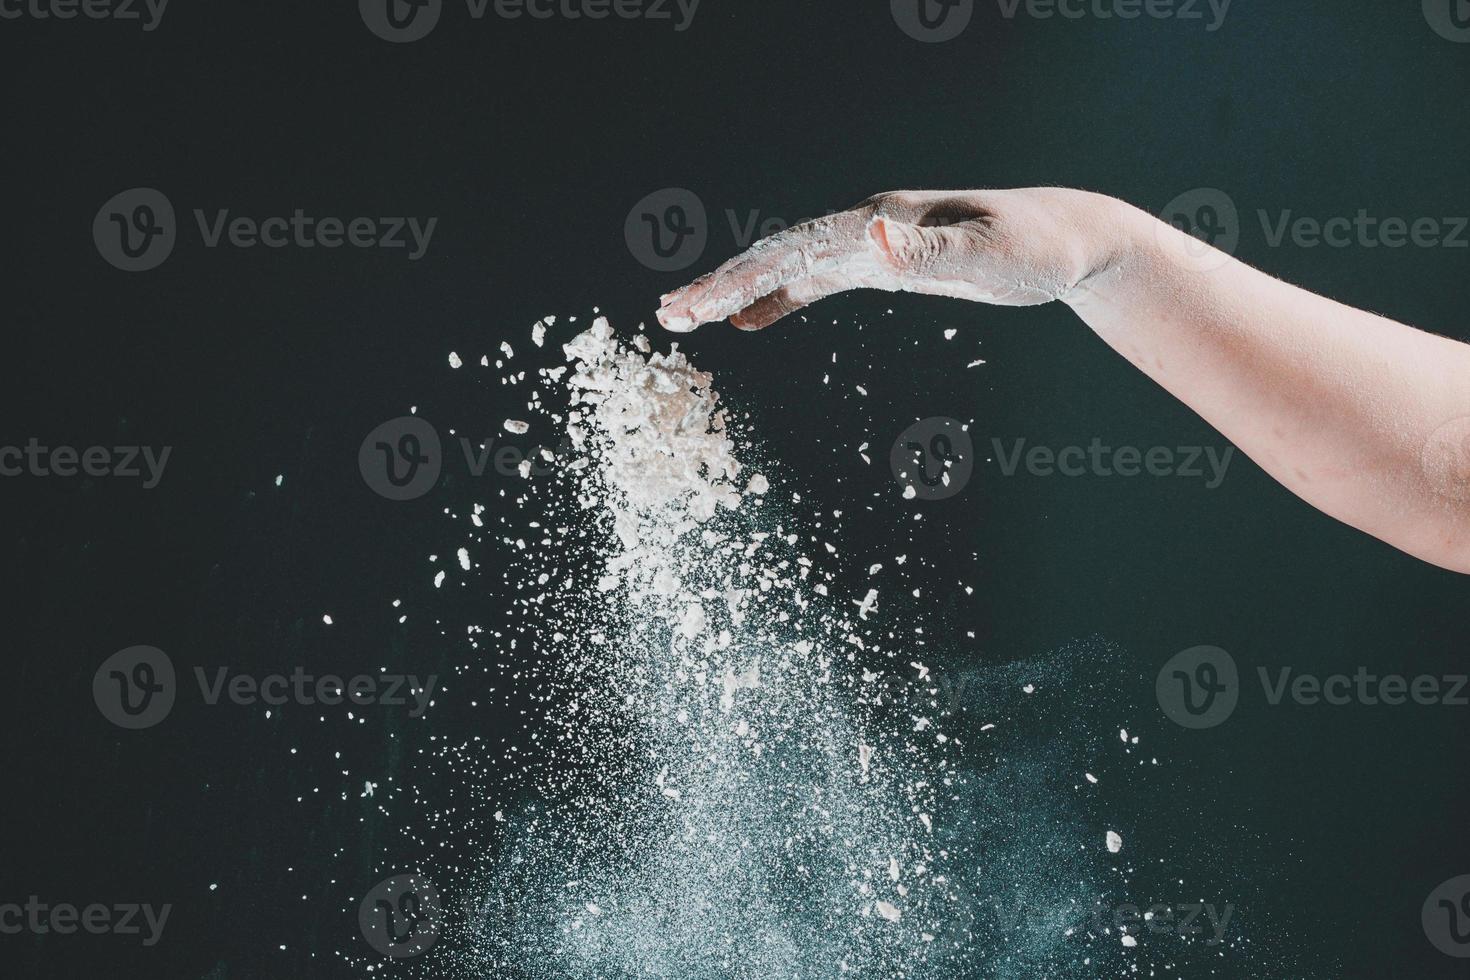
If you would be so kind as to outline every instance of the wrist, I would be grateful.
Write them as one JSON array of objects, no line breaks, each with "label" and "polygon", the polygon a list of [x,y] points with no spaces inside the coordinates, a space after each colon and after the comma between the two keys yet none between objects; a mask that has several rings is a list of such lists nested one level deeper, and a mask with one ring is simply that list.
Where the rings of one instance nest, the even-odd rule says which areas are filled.
[{"label": "wrist", "polygon": [[1060,299],[1073,307],[1110,290],[1125,279],[1147,250],[1151,227],[1159,225],[1158,220],[1122,200],[1091,192],[1075,192],[1078,196],[1072,206],[1070,223],[1074,231],[1077,276],[1073,284]]}]

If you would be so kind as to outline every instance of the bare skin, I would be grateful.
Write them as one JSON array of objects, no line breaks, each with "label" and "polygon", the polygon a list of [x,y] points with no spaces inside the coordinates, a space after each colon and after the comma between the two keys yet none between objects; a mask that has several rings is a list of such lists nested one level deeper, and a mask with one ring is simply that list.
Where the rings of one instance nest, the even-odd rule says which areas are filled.
[{"label": "bare skin", "polygon": [[1284,486],[1322,512],[1437,566],[1470,575],[1470,346],[1349,307],[1272,278],[1118,200],[1077,190],[1036,188],[958,192],[898,192],[876,196],[851,210],[781,232],[664,299],[657,317],[666,328],[683,332],[726,317],[741,329],[758,330],[828,295],[860,287],[926,293],[1014,307],[1064,301],[1107,343],[1206,420]]}]

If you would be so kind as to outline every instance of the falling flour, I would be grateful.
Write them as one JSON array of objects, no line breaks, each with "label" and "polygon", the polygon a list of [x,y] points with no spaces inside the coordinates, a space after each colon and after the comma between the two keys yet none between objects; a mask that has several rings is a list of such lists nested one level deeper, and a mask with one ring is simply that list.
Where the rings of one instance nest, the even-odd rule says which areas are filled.
[{"label": "falling flour", "polygon": [[[498,566],[515,604],[505,625],[487,630],[484,655],[530,699],[524,737],[502,743],[503,757],[488,773],[484,813],[494,812],[460,934],[443,942],[432,976],[554,978],[734,978],[1027,976],[1062,944],[1120,940],[1071,930],[1062,917],[1079,906],[1055,896],[1087,886],[1081,833],[1033,857],[1023,834],[982,840],[977,822],[1011,816],[984,813],[985,792],[958,761],[968,739],[997,736],[992,722],[961,729],[941,681],[915,653],[915,631],[898,625],[880,579],[885,564],[842,556],[825,515],[758,471],[762,456],[738,417],[678,347],[658,353],[642,332],[623,340],[601,317],[560,343],[567,364],[539,368],[523,419],[503,423],[513,435],[557,426],[567,438],[544,479],[524,468],[512,501],[523,517],[492,518],[479,504],[468,515],[475,542],[492,533],[503,555],[491,561],[457,550],[458,568],[468,576]],[[1067,907],[999,931],[983,919],[991,903],[1038,898]],[[976,934],[984,930],[996,959],[977,973]],[[549,316],[533,329],[533,346],[556,350]],[[474,759],[470,746],[444,749],[448,759]],[[1121,851],[1121,836],[1107,831],[1107,852]],[[1005,680],[994,704],[1021,686]]]}]

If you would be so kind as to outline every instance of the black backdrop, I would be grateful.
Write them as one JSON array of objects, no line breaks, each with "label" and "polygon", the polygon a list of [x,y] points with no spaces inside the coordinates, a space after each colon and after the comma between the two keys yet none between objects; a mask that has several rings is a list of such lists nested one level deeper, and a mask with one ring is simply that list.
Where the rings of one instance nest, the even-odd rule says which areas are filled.
[{"label": "black backdrop", "polygon": [[[1436,33],[1417,1],[1238,0],[1216,31],[1205,20],[1007,17],[985,2],[958,39],[922,44],[899,30],[887,4],[704,0],[686,31],[669,21],[472,18],[452,1],[429,37],[396,45],[373,36],[351,4],[176,3],[153,31],[122,20],[1,19],[4,319],[12,340],[4,444],[173,446],[164,480],[149,491],[126,479],[5,478],[5,835],[0,840],[0,901],[171,902],[175,911],[157,947],[112,936],[0,935],[0,975],[17,976],[269,977],[352,975],[336,951],[362,951],[352,899],[415,847],[361,790],[363,779],[412,780],[413,757],[431,738],[510,732],[515,718],[466,706],[476,680],[421,722],[352,723],[340,712],[179,707],[153,730],[120,732],[92,704],[92,673],[117,649],[151,643],[184,664],[444,672],[473,660],[459,627],[499,605],[496,573],[451,596],[429,580],[460,538],[441,512],[473,499],[462,483],[410,504],[375,497],[358,477],[356,451],[368,429],[415,406],[440,426],[488,436],[520,403],[474,362],[548,312],[585,317],[597,305],[624,327],[651,316],[659,295],[738,249],[725,212],[792,222],[890,188],[1061,184],[1105,191],[1157,211],[1189,189],[1219,187],[1239,206],[1244,260],[1339,299],[1467,340],[1466,248],[1272,245],[1256,215],[1444,217],[1470,214],[1469,46]],[[901,534],[931,600],[922,613],[970,669],[1039,659],[1084,641],[1105,644],[1132,707],[1104,718],[1139,735],[1166,773],[1117,803],[1202,896],[1250,891],[1239,913],[1279,975],[1417,977],[1465,975],[1425,941],[1418,910],[1433,886],[1470,868],[1463,827],[1470,707],[1266,708],[1259,696],[1211,732],[1175,729],[1152,702],[1153,674],[1177,650],[1214,643],[1254,667],[1440,674],[1466,670],[1467,580],[1410,559],[1314,512],[1240,458],[1217,490],[1191,480],[1003,477],[984,461],[966,492],[912,516],[882,464],[892,438],[914,418],[946,415],[973,421],[978,440],[1223,447],[1224,440],[1108,350],[1060,307],[1008,311],[913,297],[855,294],[760,335],[709,327],[684,342],[762,433],[777,482],[838,507],[874,509],[847,528],[846,548],[881,561]],[[388,249],[205,248],[192,210],[259,216],[312,214],[438,217],[425,257]],[[161,189],[179,213],[179,242],[158,269],[127,274],[100,257],[90,227],[103,201],[134,186]],[[687,273],[648,270],[624,243],[624,221],[637,200],[668,186],[692,189],[709,210],[709,245]],[[1217,977],[1262,974],[1225,956],[1209,967]]]}]

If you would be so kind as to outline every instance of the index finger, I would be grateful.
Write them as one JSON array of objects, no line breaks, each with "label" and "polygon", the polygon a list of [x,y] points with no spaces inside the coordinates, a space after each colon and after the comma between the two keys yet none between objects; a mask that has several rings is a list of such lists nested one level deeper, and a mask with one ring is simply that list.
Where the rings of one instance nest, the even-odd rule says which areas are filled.
[{"label": "index finger", "polygon": [[750,249],[685,287],[665,296],[657,319],[666,329],[686,333],[703,323],[723,319],[743,310],[762,298],[813,275],[841,275],[844,263],[870,248],[866,232],[867,218],[859,212],[848,211],[807,222],[756,243]]}]

